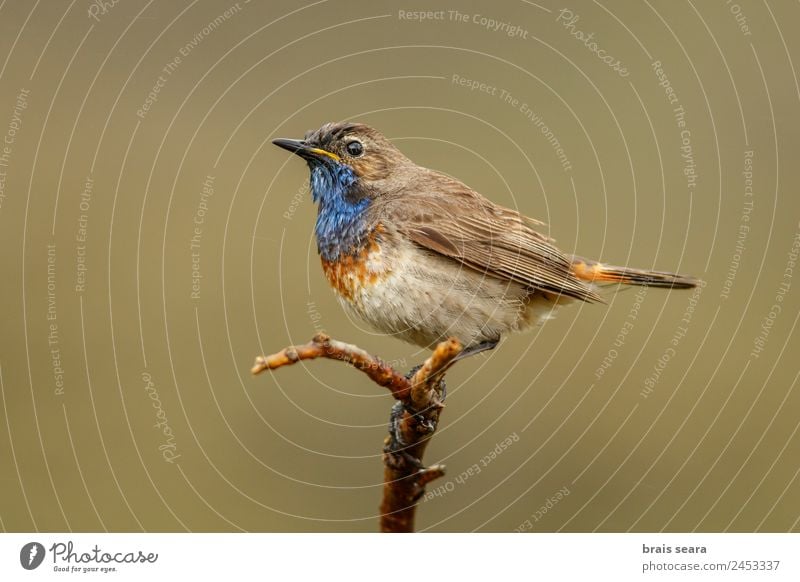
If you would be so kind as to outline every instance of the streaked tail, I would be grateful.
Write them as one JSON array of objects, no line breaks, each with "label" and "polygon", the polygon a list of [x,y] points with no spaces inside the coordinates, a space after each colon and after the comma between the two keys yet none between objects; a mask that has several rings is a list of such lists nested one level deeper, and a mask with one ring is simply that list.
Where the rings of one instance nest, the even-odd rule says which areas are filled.
[{"label": "streaked tail", "polygon": [[699,280],[694,277],[667,272],[636,269],[605,264],[579,257],[573,257],[573,272],[576,277],[584,281],[618,283],[633,285],[643,285],[664,288],[683,289],[694,288],[699,284]]}]

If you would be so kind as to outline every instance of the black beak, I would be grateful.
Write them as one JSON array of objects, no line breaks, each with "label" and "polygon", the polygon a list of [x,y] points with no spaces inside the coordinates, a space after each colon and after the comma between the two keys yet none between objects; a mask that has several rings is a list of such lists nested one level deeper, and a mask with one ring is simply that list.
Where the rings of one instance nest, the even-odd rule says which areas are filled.
[{"label": "black beak", "polygon": [[282,138],[273,140],[273,144],[294,153],[298,153],[306,147],[304,142],[301,140],[287,139]]},{"label": "black beak", "polygon": [[281,138],[273,140],[273,144],[294,153],[303,158],[308,160],[313,159],[319,160],[327,157],[336,161],[340,160],[339,156],[331,152],[311,146],[302,140],[288,139]]}]

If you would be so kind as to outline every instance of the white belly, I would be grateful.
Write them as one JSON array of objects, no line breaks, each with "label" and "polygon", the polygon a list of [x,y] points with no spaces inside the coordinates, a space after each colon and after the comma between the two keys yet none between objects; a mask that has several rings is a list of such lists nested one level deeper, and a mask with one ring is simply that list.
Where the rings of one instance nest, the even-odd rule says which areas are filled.
[{"label": "white belly", "polygon": [[541,294],[532,294],[518,284],[483,275],[452,260],[418,248],[408,241],[398,245],[392,245],[391,254],[387,253],[385,244],[369,253],[366,261],[367,277],[360,283],[346,290],[337,288],[339,299],[347,312],[367,322],[377,330],[423,347],[431,347],[447,337],[455,336],[466,346],[488,340],[499,340],[502,335],[528,327],[550,316],[555,303]]}]

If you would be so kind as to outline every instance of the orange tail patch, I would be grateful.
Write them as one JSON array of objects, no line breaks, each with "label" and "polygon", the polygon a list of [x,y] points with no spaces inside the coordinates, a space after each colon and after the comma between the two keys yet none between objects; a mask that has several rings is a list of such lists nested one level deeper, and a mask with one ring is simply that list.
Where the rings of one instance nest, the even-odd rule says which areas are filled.
[{"label": "orange tail patch", "polygon": [[636,269],[609,265],[586,259],[575,257],[572,266],[573,274],[579,279],[590,282],[604,282],[670,288],[692,288],[697,286],[699,281],[694,277],[667,272]]}]

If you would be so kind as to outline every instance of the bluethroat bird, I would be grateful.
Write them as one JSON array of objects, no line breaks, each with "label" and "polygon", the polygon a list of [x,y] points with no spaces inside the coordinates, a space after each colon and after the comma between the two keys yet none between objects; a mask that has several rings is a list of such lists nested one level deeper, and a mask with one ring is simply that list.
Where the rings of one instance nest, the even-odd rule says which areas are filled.
[{"label": "bluethroat bird", "polygon": [[504,335],[530,327],[550,317],[556,307],[573,301],[604,302],[598,291],[600,283],[672,288],[692,288],[699,282],[694,278],[673,273],[614,266],[560,252],[552,239],[537,230],[543,223],[496,204],[454,178],[414,163],[377,130],[359,123],[329,123],[306,134],[303,140],[275,139],[273,143],[302,157],[309,164],[311,197],[318,205],[315,234],[324,274],[346,310],[379,330],[427,349],[454,335],[466,347],[464,355],[494,348]]}]

